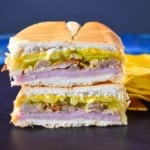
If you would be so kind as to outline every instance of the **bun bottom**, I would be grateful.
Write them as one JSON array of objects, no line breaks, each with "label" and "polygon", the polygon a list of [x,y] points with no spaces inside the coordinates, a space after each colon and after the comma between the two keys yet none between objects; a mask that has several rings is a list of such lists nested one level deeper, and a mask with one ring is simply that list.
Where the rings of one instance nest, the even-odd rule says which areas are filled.
[{"label": "bun bottom", "polygon": [[79,119],[63,120],[64,121],[60,120],[48,120],[32,119],[27,119],[25,120],[17,121],[15,125],[18,126],[22,127],[33,126],[41,126],[47,128],[55,128],[66,127],[64,128],[69,127],[73,127],[90,126],[99,126],[103,127],[115,125],[126,125],[126,123],[123,124],[121,121],[105,121],[101,120],[101,121],[89,119]]}]

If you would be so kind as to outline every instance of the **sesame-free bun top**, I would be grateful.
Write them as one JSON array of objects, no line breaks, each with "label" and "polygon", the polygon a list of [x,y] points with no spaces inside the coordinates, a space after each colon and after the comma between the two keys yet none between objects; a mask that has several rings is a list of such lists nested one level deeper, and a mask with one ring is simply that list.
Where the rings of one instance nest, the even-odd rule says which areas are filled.
[{"label": "sesame-free bun top", "polygon": [[56,21],[54,22],[50,21],[48,22],[43,22],[32,25],[24,29],[14,36],[14,37],[10,38],[10,41],[8,47],[11,52],[16,52],[22,50],[28,51],[32,51],[33,49],[38,47],[41,48],[45,48],[58,47],[60,46],[65,48],[69,46],[72,47],[79,47],[83,48],[94,47],[109,50],[119,51],[123,51],[123,46],[121,41],[118,35],[111,30],[110,28],[103,24],[99,22],[89,22],[85,23],[82,27],[76,22],[69,22],[67,23],[63,21]]},{"label": "sesame-free bun top", "polygon": [[32,25],[24,29],[15,36],[18,40],[25,40],[33,42],[45,42],[62,41],[69,41],[73,38],[72,37],[69,30],[68,29],[65,22],[57,21],[59,22],[43,22]]},{"label": "sesame-free bun top", "polygon": [[102,43],[111,44],[115,44],[119,47],[122,48],[122,43],[118,35],[110,29],[110,28],[103,24],[98,22],[88,22],[86,23],[81,27],[79,31],[74,38],[75,41],[84,42],[89,42]]}]

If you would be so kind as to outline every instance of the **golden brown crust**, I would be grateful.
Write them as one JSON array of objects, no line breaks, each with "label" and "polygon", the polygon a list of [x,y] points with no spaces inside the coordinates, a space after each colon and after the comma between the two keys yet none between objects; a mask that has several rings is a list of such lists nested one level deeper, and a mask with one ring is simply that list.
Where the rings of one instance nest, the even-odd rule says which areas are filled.
[{"label": "golden brown crust", "polygon": [[105,25],[99,22],[88,22],[83,25],[79,30],[75,36],[73,37],[70,31],[67,27],[67,23],[63,21],[58,21],[54,22],[43,22],[36,24],[30,26],[26,28],[20,32],[14,38],[20,41],[24,40],[30,42],[73,42],[73,41],[78,42],[83,42],[102,44],[115,44],[118,48],[119,49],[123,50],[123,46],[121,41],[118,35]]},{"label": "golden brown crust", "polygon": [[92,89],[97,88],[97,89],[103,87],[103,88],[108,87],[117,88],[124,89],[123,85],[121,84],[113,83],[109,82],[106,82],[97,84],[89,85],[85,85],[79,86],[67,87],[53,86],[51,85],[47,87],[45,86],[39,86],[41,87],[37,86],[39,87],[33,86],[27,86],[29,85],[25,86],[22,86],[22,87],[19,93],[20,93],[21,96],[24,92],[25,93],[30,90],[35,89],[43,90],[46,89],[50,90],[51,89],[53,90],[54,89],[59,91],[64,90],[70,91],[71,90],[77,90],[81,89],[79,90],[86,89],[90,89],[88,88]]},{"label": "golden brown crust", "polygon": [[72,38],[71,34],[67,27],[65,22],[61,21],[57,21],[55,22],[43,22],[36,24],[30,26],[26,28],[17,34],[15,37],[16,38],[20,40],[24,40],[36,42],[45,42],[65,41],[70,41]]},{"label": "golden brown crust", "polygon": [[88,22],[84,24],[80,29],[78,33],[74,38],[74,41],[83,42],[92,42],[108,44],[116,44],[118,48],[123,49],[123,46],[121,41],[118,35],[110,29],[110,28],[103,24],[99,22]]}]

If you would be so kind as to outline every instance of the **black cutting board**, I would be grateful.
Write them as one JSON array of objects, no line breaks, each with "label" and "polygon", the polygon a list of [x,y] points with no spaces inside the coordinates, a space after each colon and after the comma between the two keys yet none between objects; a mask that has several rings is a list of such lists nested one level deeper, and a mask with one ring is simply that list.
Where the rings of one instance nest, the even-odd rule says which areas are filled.
[{"label": "black cutting board", "polygon": [[10,115],[9,115],[12,110],[13,101],[19,89],[18,87],[11,88],[9,83],[8,72],[0,73],[0,150],[39,150],[37,149],[46,150],[54,150],[52,149],[59,150],[84,150],[82,149],[91,150],[101,150],[106,149],[113,150],[150,150],[150,111],[146,112],[127,112],[128,116],[128,126],[121,126],[117,127],[117,126],[101,128],[99,127],[93,127],[71,128],[47,129],[41,127],[25,128],[14,127],[13,125],[9,123],[10,119]]}]

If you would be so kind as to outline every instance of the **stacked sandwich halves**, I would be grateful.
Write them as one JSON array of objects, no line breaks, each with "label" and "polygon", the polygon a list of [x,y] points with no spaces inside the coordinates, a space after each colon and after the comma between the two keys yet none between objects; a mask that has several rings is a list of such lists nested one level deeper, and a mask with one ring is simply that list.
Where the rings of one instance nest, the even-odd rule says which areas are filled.
[{"label": "stacked sandwich halves", "polygon": [[98,22],[90,22],[86,23],[81,27],[77,22],[43,22],[28,27],[26,28],[10,39],[9,48],[10,53],[7,54],[7,57],[5,62],[10,73],[11,83],[13,85],[22,86],[22,87],[14,103],[14,109],[11,115],[11,120],[14,125],[23,127],[28,126],[38,125],[50,128],[59,127],[74,127],[95,125],[97,126],[120,125],[126,125],[127,121],[125,112],[129,103],[127,94],[122,82],[124,77],[124,56],[123,47],[120,38],[108,27]]}]

